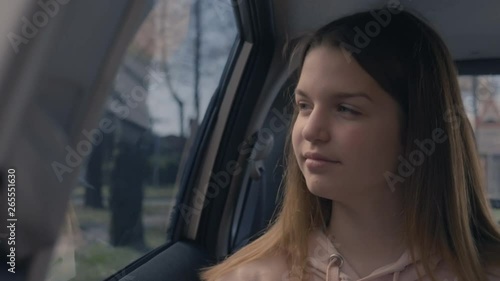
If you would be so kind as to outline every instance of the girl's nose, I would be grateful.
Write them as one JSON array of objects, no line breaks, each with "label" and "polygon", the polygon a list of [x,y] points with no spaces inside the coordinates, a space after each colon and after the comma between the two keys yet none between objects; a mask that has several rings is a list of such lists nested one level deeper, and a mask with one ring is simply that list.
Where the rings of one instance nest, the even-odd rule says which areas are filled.
[{"label": "girl's nose", "polygon": [[313,143],[318,142],[326,142],[330,140],[329,124],[328,123],[329,117],[318,109],[314,109],[308,117],[303,128],[302,133],[303,137],[308,141]]}]

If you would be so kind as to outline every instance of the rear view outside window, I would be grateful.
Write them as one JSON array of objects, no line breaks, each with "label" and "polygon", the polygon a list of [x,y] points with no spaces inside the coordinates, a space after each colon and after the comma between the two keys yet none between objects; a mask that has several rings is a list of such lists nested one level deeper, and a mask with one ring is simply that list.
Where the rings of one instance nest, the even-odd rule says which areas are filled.
[{"label": "rear view outside window", "polygon": [[130,46],[121,64],[98,128],[83,133],[94,145],[92,153],[87,158],[81,172],[78,186],[74,189],[66,218],[52,261],[47,280],[62,281],[68,280],[81,281],[103,280],[153,249],[165,243],[170,214],[178,191],[179,176],[194,137],[219,82],[237,35],[236,25],[231,1],[215,0],[182,1],[178,0],[159,0],[143,23]]},{"label": "rear view outside window", "polygon": [[483,76],[460,76],[459,81],[466,110],[469,119],[473,126],[484,174],[487,184],[488,193],[496,219],[500,224],[500,123],[500,75],[485,75]]}]

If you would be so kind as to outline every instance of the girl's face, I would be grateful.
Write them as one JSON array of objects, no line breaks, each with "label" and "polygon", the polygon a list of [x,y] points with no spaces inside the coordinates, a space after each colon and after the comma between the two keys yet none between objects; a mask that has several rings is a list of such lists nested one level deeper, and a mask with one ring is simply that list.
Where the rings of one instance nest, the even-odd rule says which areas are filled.
[{"label": "girl's face", "polygon": [[360,195],[366,198],[391,191],[384,175],[390,172],[395,174],[399,155],[401,151],[400,137],[399,106],[395,100],[379,86],[377,82],[352,58],[348,61],[341,50],[321,46],[311,50],[306,57],[295,93],[295,101],[299,112],[293,127],[292,138],[293,149],[300,168],[305,178],[308,189],[315,195],[337,201],[347,201],[358,200]]}]

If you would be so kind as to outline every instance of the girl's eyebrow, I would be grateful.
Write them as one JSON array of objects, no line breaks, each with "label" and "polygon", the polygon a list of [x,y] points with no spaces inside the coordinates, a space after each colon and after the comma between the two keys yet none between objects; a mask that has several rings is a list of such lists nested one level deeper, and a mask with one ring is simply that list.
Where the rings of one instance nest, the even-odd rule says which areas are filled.
[{"label": "girl's eyebrow", "polygon": [[[373,102],[372,98],[370,96],[363,92],[355,92],[351,93],[347,92],[335,92],[332,96],[333,99],[340,99],[359,98],[364,98],[371,102]],[[306,97],[304,98],[309,98],[306,92],[303,91],[299,89],[295,89],[294,93],[299,96]]]}]

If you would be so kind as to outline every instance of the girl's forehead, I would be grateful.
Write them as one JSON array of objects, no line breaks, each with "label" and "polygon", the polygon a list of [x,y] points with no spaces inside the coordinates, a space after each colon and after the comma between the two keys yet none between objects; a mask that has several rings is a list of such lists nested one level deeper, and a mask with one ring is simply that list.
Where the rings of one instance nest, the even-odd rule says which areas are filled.
[{"label": "girl's forehead", "polygon": [[309,80],[317,81],[318,79],[325,78],[325,82],[331,81],[332,82],[339,82],[334,78],[338,77],[342,77],[342,80],[351,77],[347,82],[359,83],[360,80],[372,80],[371,76],[353,59],[350,60],[343,55],[342,51],[336,48],[326,47],[321,46],[310,51],[306,56],[302,68],[299,80],[299,84]]},{"label": "girl's forehead", "polygon": [[361,93],[373,98],[372,93],[383,91],[376,81],[354,60],[347,60],[341,50],[334,48],[321,46],[310,51],[306,56],[295,91],[295,95],[299,94],[306,95],[336,93],[348,93],[362,95]]}]

